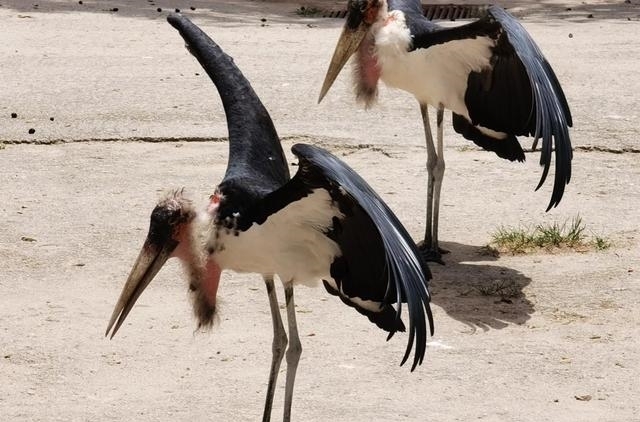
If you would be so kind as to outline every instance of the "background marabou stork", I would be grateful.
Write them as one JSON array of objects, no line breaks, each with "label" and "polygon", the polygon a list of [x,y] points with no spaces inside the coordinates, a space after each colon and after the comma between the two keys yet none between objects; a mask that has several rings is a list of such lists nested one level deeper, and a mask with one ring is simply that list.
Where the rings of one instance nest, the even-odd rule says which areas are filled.
[{"label": "background marabou stork", "polygon": [[433,326],[427,282],[431,275],[409,235],[390,209],[359,175],[327,151],[313,146],[300,144],[293,146],[292,150],[299,160],[299,170],[290,180],[286,159],[271,118],[248,82],[230,58],[199,28],[180,15],[171,15],[168,19],[184,38],[190,51],[205,69],[219,91],[227,118],[229,134],[229,155],[227,171],[205,211],[199,214],[181,191],[172,192],[160,201],[152,212],[149,232],[113,312],[106,334],[115,335],[142,292],[170,257],[179,257],[188,275],[195,313],[200,326],[210,326],[216,309],[216,296],[222,269],[260,273],[264,278],[268,294],[274,331],[271,368],[263,417],[263,421],[270,420],[273,396],[280,365],[287,345],[287,337],[280,314],[273,279],[277,274],[284,286],[289,333],[285,395],[284,420],[289,422],[295,375],[301,351],[294,308],[293,285],[297,283],[313,283],[322,280],[326,289],[392,336],[397,331],[406,331],[401,316],[402,302],[408,303],[409,337],[402,365],[415,348],[412,369],[422,362],[425,353],[428,323],[432,334]]},{"label": "background marabou stork", "polygon": [[[501,8],[492,5],[483,18],[471,23],[455,27],[442,27],[425,19],[420,0],[349,0],[347,20],[337,44],[321,90],[319,101],[324,97],[342,68],[355,53],[354,69],[356,98],[368,107],[376,100],[379,78],[389,86],[402,89],[414,95],[420,104],[426,139],[428,180],[427,213],[424,243],[421,247],[426,259],[442,263],[438,239],[439,200],[445,165],[443,154],[443,113],[445,108],[452,111],[454,130],[484,149],[495,152],[502,159],[525,161],[525,156],[516,136],[534,136],[533,150],[542,137],[542,150],[540,160],[543,170],[537,189],[544,183],[550,168],[552,151],[555,146],[555,177],[552,195],[547,210],[558,205],[571,176],[572,152],[568,129],[573,123],[566,99],[554,72],[531,37],[514,17]],[[429,104],[437,109],[437,149],[434,144],[428,116]]]}]

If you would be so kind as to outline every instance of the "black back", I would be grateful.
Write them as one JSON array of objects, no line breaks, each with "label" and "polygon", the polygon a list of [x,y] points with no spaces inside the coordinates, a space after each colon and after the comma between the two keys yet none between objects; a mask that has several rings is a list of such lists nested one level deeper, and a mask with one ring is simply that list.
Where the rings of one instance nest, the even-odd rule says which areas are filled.
[{"label": "black back", "polygon": [[290,176],[285,156],[278,136],[270,116],[248,81],[229,56],[206,34],[184,16],[172,13],[167,19],[170,24],[176,28],[184,39],[190,52],[196,57],[217,88],[226,114],[229,134],[229,153],[228,164],[224,179],[220,184],[220,188],[225,190],[225,194],[232,195],[231,191],[237,192],[239,200],[252,202],[261,198],[286,183]]}]

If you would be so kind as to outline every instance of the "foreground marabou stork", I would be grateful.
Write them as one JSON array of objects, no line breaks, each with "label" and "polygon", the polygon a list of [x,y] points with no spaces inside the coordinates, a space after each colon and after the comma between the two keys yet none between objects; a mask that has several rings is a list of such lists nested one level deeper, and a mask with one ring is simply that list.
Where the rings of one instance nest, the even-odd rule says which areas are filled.
[{"label": "foreground marabou stork", "polygon": [[[442,27],[425,19],[420,0],[349,0],[347,20],[336,47],[320,93],[319,102],[325,96],[342,68],[355,53],[354,69],[356,98],[368,107],[376,100],[379,78],[389,86],[402,89],[414,95],[419,102],[426,136],[428,181],[427,214],[423,253],[427,259],[442,263],[438,239],[439,199],[445,166],[443,154],[443,113],[445,108],[452,111],[454,130],[484,149],[495,152],[502,159],[525,161],[525,156],[516,136],[534,136],[533,150],[542,137],[540,164],[544,167],[537,189],[544,183],[550,168],[552,150],[555,145],[555,177],[553,191],[547,211],[559,203],[571,176],[572,149],[568,132],[572,119],[566,99],[554,72],[531,37],[514,17],[501,8],[492,5],[484,17],[472,23],[455,27]],[[434,144],[428,116],[429,104],[437,109],[437,149]]]},{"label": "foreground marabou stork", "polygon": [[309,145],[297,144],[291,149],[299,160],[299,170],[290,180],[286,159],[270,116],[249,84],[232,60],[199,28],[180,15],[171,15],[168,19],[184,38],[190,51],[205,69],[219,91],[227,118],[229,134],[229,156],[226,174],[210,199],[207,209],[200,216],[182,191],[172,192],[160,201],[152,212],[149,232],[113,312],[106,334],[115,335],[142,292],[170,257],[179,257],[188,275],[195,313],[200,326],[211,326],[216,308],[216,296],[222,270],[258,273],[264,278],[269,299],[274,332],[271,368],[263,417],[263,421],[270,420],[273,396],[280,365],[287,345],[287,336],[281,318],[273,280],[277,274],[284,286],[290,341],[286,352],[287,362],[284,420],[289,422],[295,374],[301,351],[294,308],[293,285],[297,283],[309,284],[322,280],[326,289],[392,336],[397,331],[406,331],[401,316],[402,302],[407,303],[409,326],[408,344],[401,365],[415,348],[412,369],[422,362],[425,353],[428,323],[432,334],[433,326],[427,282],[431,275],[417,248],[404,228],[389,208],[361,177],[345,164],[325,150]]}]

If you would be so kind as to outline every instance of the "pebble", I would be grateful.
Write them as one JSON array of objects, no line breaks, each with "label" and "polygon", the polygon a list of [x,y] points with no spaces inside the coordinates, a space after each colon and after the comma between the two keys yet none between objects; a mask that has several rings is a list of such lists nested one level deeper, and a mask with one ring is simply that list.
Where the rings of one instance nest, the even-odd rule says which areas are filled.
[{"label": "pebble", "polygon": [[13,112],[12,114],[11,112],[11,118],[17,118],[17,113]]},{"label": "pebble", "polygon": [[175,8],[175,12],[178,13],[180,13],[180,9],[179,8]]},{"label": "pebble", "polygon": [[190,8],[193,12],[194,10],[195,12],[196,8],[192,6]]},{"label": "pebble", "polygon": [[159,7],[155,10],[157,10],[157,12],[162,12],[162,8]]},{"label": "pebble", "polygon": [[30,128],[28,131],[29,134],[33,134],[35,133],[35,129],[34,128]]}]

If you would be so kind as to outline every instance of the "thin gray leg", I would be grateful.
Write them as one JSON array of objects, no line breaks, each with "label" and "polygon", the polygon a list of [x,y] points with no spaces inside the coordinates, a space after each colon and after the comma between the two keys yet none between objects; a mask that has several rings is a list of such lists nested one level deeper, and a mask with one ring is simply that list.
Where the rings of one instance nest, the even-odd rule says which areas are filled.
[{"label": "thin gray leg", "polygon": [[434,169],[436,165],[437,157],[430,125],[428,113],[428,106],[425,104],[420,104],[420,108],[423,121],[425,135],[425,139],[427,151],[427,176],[428,180],[427,193],[426,218],[424,244],[424,248],[431,248],[433,241],[432,233],[433,211],[434,187]]},{"label": "thin gray leg", "polygon": [[291,422],[291,411],[293,390],[298,363],[302,352],[301,343],[299,337],[296,319],[293,292],[293,284],[290,282],[285,284],[285,294],[287,315],[290,339],[289,346],[286,352],[287,368],[285,394],[284,416],[282,421],[287,422]]},{"label": "thin gray leg", "polygon": [[441,190],[445,166],[443,151],[443,118],[444,108],[442,104],[440,104],[437,110],[437,143],[436,162],[433,171],[434,182],[433,215],[433,228],[431,248],[436,251],[443,252],[443,250],[439,249],[438,236],[439,208]]},{"label": "thin gray leg", "polygon": [[287,337],[280,314],[278,301],[274,285],[273,277],[265,277],[264,279],[269,299],[273,328],[272,359],[266,398],[262,422],[269,422],[270,420],[276,384],[280,366],[285,353],[285,349],[287,344]]},{"label": "thin gray leg", "polygon": [[438,239],[438,227],[440,195],[444,170],[443,145],[443,117],[444,109],[441,104],[437,109],[437,133],[438,139],[437,152],[435,147],[428,116],[428,106],[422,103],[420,106],[424,127],[427,152],[427,171],[428,175],[427,196],[427,204],[424,242],[420,248],[424,258],[428,261],[444,264],[441,258],[441,253],[449,252],[439,248]]}]

